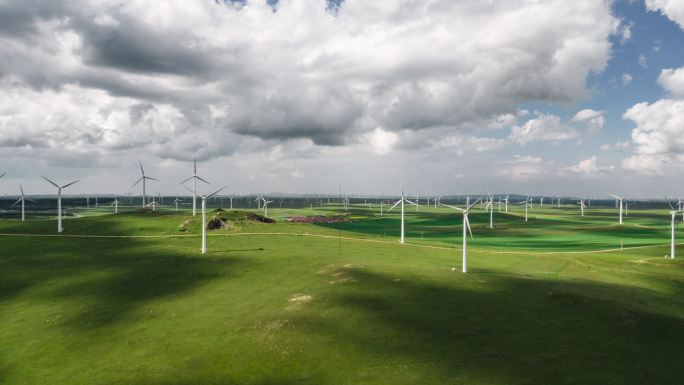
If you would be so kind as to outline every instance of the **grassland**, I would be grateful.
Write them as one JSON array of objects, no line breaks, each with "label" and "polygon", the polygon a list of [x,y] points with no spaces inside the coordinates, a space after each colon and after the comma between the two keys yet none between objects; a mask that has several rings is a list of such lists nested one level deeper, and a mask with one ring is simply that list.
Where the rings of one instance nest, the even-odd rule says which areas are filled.
[{"label": "grassland", "polygon": [[333,215],[336,208],[305,210],[268,209],[276,224],[236,220],[230,229],[210,232],[207,255],[199,254],[200,220],[183,211],[110,214],[110,209],[91,210],[65,221],[65,234],[56,237],[54,220],[0,221],[0,337],[0,384],[595,384],[680,384],[684,374],[684,335],[684,263],[662,257],[669,253],[669,217],[664,210],[631,210],[624,226],[617,225],[614,208],[592,208],[583,220],[575,206],[534,208],[525,224],[519,206],[495,215],[495,229],[488,229],[488,213],[474,211],[468,275],[450,271],[460,260],[461,217],[448,209],[430,208],[407,212],[407,245],[398,245],[399,215],[379,216],[379,210],[353,206],[349,222],[325,224],[286,223],[283,218],[292,215]]}]

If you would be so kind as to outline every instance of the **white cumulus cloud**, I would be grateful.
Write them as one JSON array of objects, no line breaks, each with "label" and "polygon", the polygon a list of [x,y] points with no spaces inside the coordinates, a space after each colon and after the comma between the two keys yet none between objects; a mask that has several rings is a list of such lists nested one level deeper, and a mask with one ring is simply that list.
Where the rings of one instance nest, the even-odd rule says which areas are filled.
[{"label": "white cumulus cloud", "polygon": [[652,11],[656,11],[660,12],[667,17],[678,24],[682,28],[684,29],[684,3],[680,0],[646,0],[646,5],[648,10]]}]

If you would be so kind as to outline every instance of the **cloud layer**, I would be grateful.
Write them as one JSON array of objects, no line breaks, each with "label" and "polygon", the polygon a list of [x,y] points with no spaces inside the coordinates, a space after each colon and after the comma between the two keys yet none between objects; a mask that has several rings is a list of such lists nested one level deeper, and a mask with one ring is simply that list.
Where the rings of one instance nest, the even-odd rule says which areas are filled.
[{"label": "cloud layer", "polygon": [[239,3],[207,1],[29,1],[0,2],[0,106],[0,147],[60,148],[107,153],[145,147],[158,156],[176,159],[209,158],[260,147],[258,143],[275,144],[285,140],[304,139],[319,145],[344,146],[374,138],[380,153],[389,151],[387,133],[436,129],[454,133],[478,130],[483,122],[514,113],[525,102],[575,103],[587,97],[586,78],[590,73],[603,70],[610,56],[610,36],[619,29],[608,2],[550,0],[541,2],[522,0],[481,2],[442,0],[378,2],[346,0],[334,11],[322,0],[280,0],[274,8],[262,0]]}]

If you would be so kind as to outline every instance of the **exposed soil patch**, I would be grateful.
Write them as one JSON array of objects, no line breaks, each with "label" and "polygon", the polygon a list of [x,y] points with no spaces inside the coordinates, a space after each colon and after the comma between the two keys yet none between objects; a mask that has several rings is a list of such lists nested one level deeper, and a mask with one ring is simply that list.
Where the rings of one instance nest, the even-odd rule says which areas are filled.
[{"label": "exposed soil patch", "polygon": [[327,275],[333,279],[328,284],[332,284],[351,283],[358,281],[350,275],[350,270],[361,267],[361,266],[349,264],[345,264],[344,266],[340,267],[334,264],[331,264],[318,271],[318,275],[319,274]]},{"label": "exposed soil patch", "polygon": [[331,223],[348,222],[349,220],[343,216],[293,216],[287,218],[287,222],[302,223]]},{"label": "exposed soil patch", "polygon": [[300,293],[299,293],[292,295],[289,300],[290,305],[285,309],[289,310],[298,310],[313,300],[313,296]]}]

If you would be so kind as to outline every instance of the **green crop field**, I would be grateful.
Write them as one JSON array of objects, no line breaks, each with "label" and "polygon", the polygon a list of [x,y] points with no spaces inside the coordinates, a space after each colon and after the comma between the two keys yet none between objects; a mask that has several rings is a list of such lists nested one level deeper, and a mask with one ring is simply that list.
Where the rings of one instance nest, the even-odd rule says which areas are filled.
[{"label": "green crop field", "polygon": [[[75,211],[78,216],[64,220],[65,233],[58,235],[54,218],[0,221],[0,384],[170,384],[681,384],[684,376],[684,262],[669,259],[670,217],[665,209],[631,210],[619,226],[615,208],[590,208],[582,219],[577,206],[534,207],[526,224],[520,205],[494,214],[494,229],[488,229],[489,214],[474,208],[470,217],[474,238],[469,241],[469,274],[460,273],[462,216],[448,208],[407,209],[407,244],[399,245],[399,213],[380,215],[378,207],[352,206],[343,223],[288,223],[287,216],[339,215],[339,208],[268,209],[276,224],[252,220],[246,211],[217,213],[210,209],[208,217],[221,216],[227,227],[209,232],[207,255],[200,254],[201,218],[182,211],[112,213],[112,208]],[[684,231],[677,230],[678,240],[684,240]]]}]

